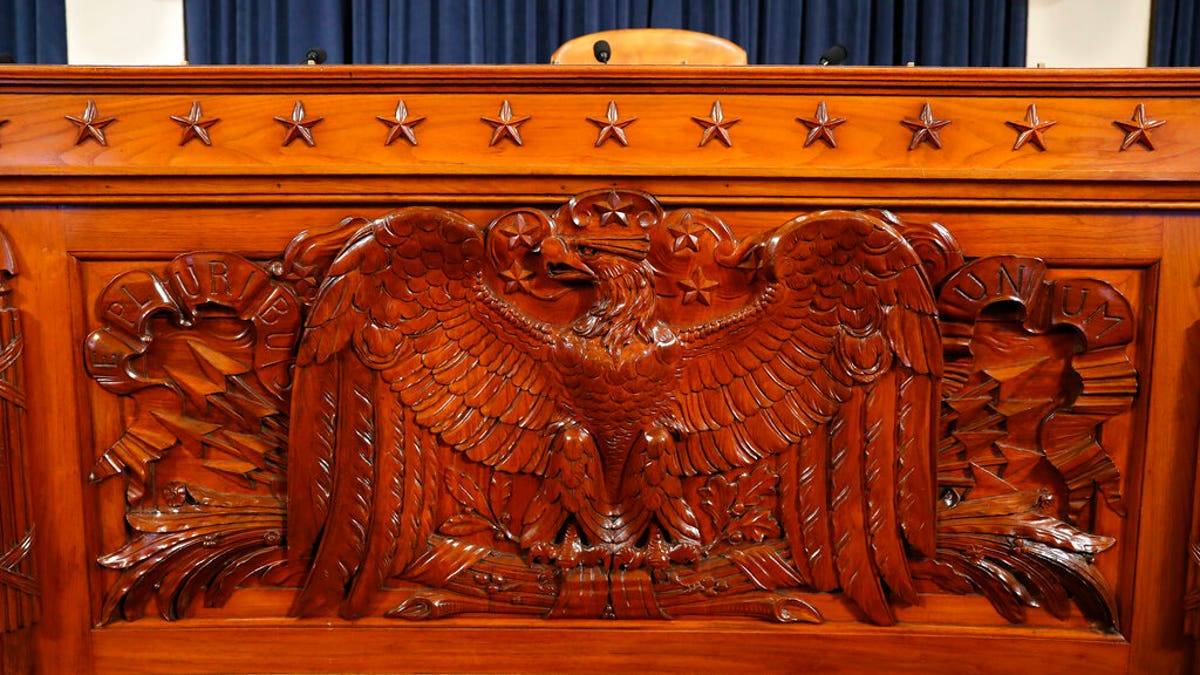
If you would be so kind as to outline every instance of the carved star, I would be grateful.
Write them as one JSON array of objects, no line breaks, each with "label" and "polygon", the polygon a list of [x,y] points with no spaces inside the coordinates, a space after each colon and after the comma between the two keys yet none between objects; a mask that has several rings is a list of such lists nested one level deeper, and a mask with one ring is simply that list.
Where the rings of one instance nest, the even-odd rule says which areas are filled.
[{"label": "carved star", "polygon": [[400,138],[404,138],[413,146],[419,145],[413,128],[426,119],[422,116],[410,118],[408,112],[405,101],[400,100],[397,105],[393,119],[382,116],[377,116],[378,120],[389,127],[384,146],[390,145]]},{"label": "carved star", "polygon": [[707,306],[711,304],[712,289],[719,286],[719,282],[706,278],[701,267],[694,269],[689,278],[677,280],[677,284],[684,292],[682,301],[684,305],[697,301]]},{"label": "carved star", "polygon": [[939,130],[950,124],[951,120],[941,120],[935,119],[931,111],[930,103],[925,103],[918,119],[905,118],[901,123],[912,130],[912,139],[909,146],[910,152],[923,143],[929,143],[939,150],[942,146],[939,134]]},{"label": "carved star", "polygon": [[599,147],[610,138],[615,139],[621,146],[627,146],[628,142],[624,128],[635,121],[638,117],[631,117],[624,120],[620,120],[617,106],[614,101],[609,101],[605,119],[587,117],[588,121],[596,125],[600,130],[594,146]]},{"label": "carved star", "polygon": [[511,222],[507,223],[499,229],[500,233],[506,235],[509,247],[514,249],[519,243],[532,249],[536,235],[540,228],[538,224],[532,224],[527,221],[522,214],[517,214]]},{"label": "carved star", "polygon": [[1013,147],[1014,152],[1027,143],[1031,143],[1041,151],[1046,150],[1044,132],[1056,124],[1054,120],[1044,121],[1039,118],[1035,104],[1030,104],[1027,108],[1024,121],[1007,121],[1006,123],[1018,131],[1018,136]]},{"label": "carved star", "polygon": [[94,140],[103,146],[108,146],[103,129],[118,120],[114,117],[98,118],[98,112],[95,101],[88,99],[82,118],[69,115],[64,117],[78,127],[75,145],[80,145],[89,138]]},{"label": "carved star", "polygon": [[173,115],[169,118],[182,126],[182,137],[179,145],[186,145],[191,139],[198,139],[207,146],[213,145],[207,129],[221,120],[217,117],[204,121],[200,101],[193,101],[189,114],[185,117]]},{"label": "carved star", "polygon": [[715,137],[728,147],[732,145],[729,128],[741,120],[738,118],[725,119],[720,101],[718,100],[713,103],[709,118],[693,116],[693,120],[704,128],[699,146],[703,147]]},{"label": "carved star", "polygon": [[519,261],[515,261],[506,269],[501,271],[500,275],[504,281],[504,288],[505,292],[513,292],[519,290],[528,290],[529,279],[534,276],[534,272],[525,267]]},{"label": "carved star", "polygon": [[528,116],[514,116],[509,101],[505,99],[500,108],[498,117],[481,117],[481,120],[493,126],[493,133],[488,146],[494,146],[506,137],[510,139],[519,146],[524,146],[520,134],[519,127],[532,118]]},{"label": "carved star", "polygon": [[818,103],[813,119],[799,117],[795,118],[809,129],[804,147],[808,147],[818,140],[822,140],[831,148],[837,148],[836,140],[833,129],[848,121],[844,118],[831,118],[828,114],[825,100]]},{"label": "carved star", "polygon": [[1155,150],[1149,131],[1165,124],[1167,120],[1159,120],[1147,119],[1144,104],[1139,102],[1136,107],[1130,121],[1114,121],[1113,123],[1126,133],[1119,150],[1125,151],[1135,143],[1139,143],[1151,151]]},{"label": "carved star", "polygon": [[699,252],[699,237],[707,230],[704,226],[694,222],[691,212],[686,212],[679,223],[674,223],[668,226],[668,230],[675,238],[672,245],[672,252],[677,253],[685,249]]},{"label": "carved star", "polygon": [[606,200],[592,204],[592,208],[599,216],[599,226],[606,227],[613,222],[624,227],[628,227],[630,223],[628,209],[632,206],[632,202],[622,199],[616,191],[612,190]]},{"label": "carved star", "polygon": [[310,147],[315,146],[315,142],[311,128],[323,120],[323,116],[313,119],[306,119],[306,114],[302,101],[296,100],[290,120],[279,116],[274,117],[275,121],[284,125],[287,129],[282,145],[287,146],[297,138],[301,138]]}]

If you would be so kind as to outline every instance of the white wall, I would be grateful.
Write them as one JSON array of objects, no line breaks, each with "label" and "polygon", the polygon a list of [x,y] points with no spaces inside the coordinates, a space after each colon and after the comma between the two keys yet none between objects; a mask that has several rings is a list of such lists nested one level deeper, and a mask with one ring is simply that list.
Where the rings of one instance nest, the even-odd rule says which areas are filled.
[{"label": "white wall", "polygon": [[1139,67],[1147,65],[1150,30],[1151,0],[1029,0],[1027,44],[1027,65],[1044,64],[1048,67]]},{"label": "white wall", "polygon": [[66,15],[68,63],[94,65],[178,65],[184,61],[183,16],[183,0],[65,0]]},{"label": "white wall", "polygon": [[[1147,65],[1151,0],[1029,0],[1027,51],[1027,65],[1044,64],[1049,67],[1134,67]],[[174,65],[184,62],[183,0],[66,0],[68,62],[74,64],[149,65]]]}]

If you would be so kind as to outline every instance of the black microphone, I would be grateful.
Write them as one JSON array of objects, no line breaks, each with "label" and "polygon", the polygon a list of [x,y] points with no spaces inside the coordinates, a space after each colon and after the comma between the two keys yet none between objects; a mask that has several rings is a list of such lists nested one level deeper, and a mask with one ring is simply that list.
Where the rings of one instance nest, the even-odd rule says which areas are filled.
[{"label": "black microphone", "polygon": [[606,40],[599,40],[594,43],[593,50],[594,56],[597,61],[602,64],[607,64],[611,57],[611,48],[609,44]]},{"label": "black microphone", "polygon": [[320,47],[313,47],[308,50],[300,64],[305,65],[316,65],[325,63],[327,59],[327,54],[326,50]]},{"label": "black microphone", "polygon": [[847,58],[848,53],[845,47],[840,44],[836,44],[827,50],[819,59],[818,64],[822,66],[841,64]]}]

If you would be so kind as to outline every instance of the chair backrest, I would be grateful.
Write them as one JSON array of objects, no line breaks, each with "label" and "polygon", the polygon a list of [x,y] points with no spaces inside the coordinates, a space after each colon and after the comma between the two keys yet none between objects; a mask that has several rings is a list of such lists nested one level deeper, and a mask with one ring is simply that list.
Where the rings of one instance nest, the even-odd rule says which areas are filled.
[{"label": "chair backrest", "polygon": [[598,32],[577,37],[562,44],[552,55],[551,64],[597,64],[594,45],[603,39],[611,48],[610,64],[630,65],[669,64],[712,65],[745,65],[747,61],[745,50],[729,40],[710,34],[676,29],[647,28],[643,29],[626,29]]}]

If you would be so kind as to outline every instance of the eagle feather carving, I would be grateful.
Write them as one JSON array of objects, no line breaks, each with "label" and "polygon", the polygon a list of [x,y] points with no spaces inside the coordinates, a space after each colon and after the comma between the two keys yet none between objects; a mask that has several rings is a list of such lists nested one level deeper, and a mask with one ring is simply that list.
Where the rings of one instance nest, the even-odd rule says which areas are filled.
[{"label": "eagle feather carving", "polygon": [[892,226],[866,214],[830,211],[803,217],[741,242],[693,212],[664,214],[647,194],[607,191],[582,195],[552,219],[533,211],[514,212],[486,229],[442,208],[412,207],[361,226],[332,260],[309,314],[297,361],[290,446],[288,545],[294,556],[311,560],[311,569],[292,611],[298,615],[367,613],[389,578],[421,575],[421,558],[437,528],[436,496],[444,490],[436,448],[447,448],[489,471],[536,478],[535,487],[513,525],[521,552],[550,558],[569,541],[606,553],[608,565],[658,541],[704,554],[703,514],[693,507],[696,480],[768,463],[778,475],[774,506],[793,575],[813,591],[841,590],[872,622],[892,623],[890,600],[915,601],[909,558],[935,556],[934,443],[942,359],[934,299],[916,253]]}]

